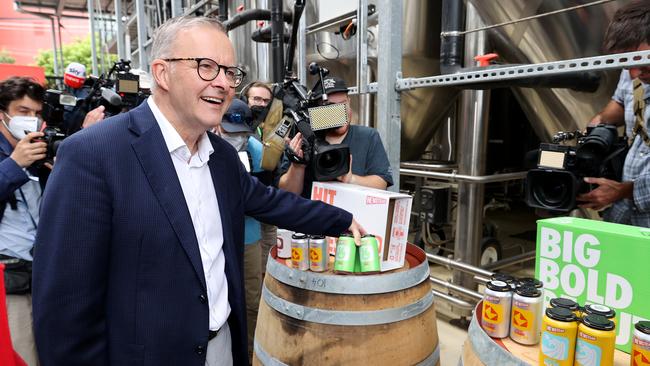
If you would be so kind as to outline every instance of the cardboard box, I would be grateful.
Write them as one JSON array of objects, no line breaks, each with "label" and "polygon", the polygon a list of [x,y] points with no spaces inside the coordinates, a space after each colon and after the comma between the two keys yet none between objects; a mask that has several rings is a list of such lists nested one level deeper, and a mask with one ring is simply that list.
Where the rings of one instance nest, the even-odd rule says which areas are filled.
[{"label": "cardboard box", "polygon": [[[379,250],[381,261],[381,272],[398,268],[404,265],[412,201],[412,197],[408,195],[354,185],[337,182],[313,182],[311,199],[322,201],[351,212],[356,220],[367,232],[376,236],[379,243]],[[335,242],[336,238],[328,238],[331,253]]]},{"label": "cardboard box", "polygon": [[634,325],[637,321],[650,319],[650,229],[570,217],[538,220],[537,238],[536,277],[544,282],[546,302],[555,297],[564,297],[572,299],[582,305],[589,304],[603,304],[615,310],[617,314],[617,330],[616,345],[619,350],[630,353]]}]

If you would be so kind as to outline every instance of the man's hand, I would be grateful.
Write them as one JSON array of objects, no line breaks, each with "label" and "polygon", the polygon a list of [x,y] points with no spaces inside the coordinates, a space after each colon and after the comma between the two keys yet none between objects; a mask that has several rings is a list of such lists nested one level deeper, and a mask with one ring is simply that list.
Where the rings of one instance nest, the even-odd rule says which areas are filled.
[{"label": "man's hand", "polygon": [[104,106],[100,106],[92,110],[87,113],[82,124],[82,127],[85,128],[89,127],[98,122],[104,119],[105,115],[104,110],[105,112],[105,108]]},{"label": "man's hand", "polygon": [[353,234],[356,245],[359,246],[361,245],[361,236],[367,234],[366,230],[357,222],[353,219],[351,224],[347,231],[349,231]]},{"label": "man's hand", "polygon": [[578,201],[585,202],[578,207],[585,208],[590,208],[596,210],[600,210],[615,202],[625,198],[633,198],[633,182],[619,182],[604,178],[594,178],[588,177],[584,179],[584,182],[592,184],[597,184],[598,187],[587,193],[579,195],[577,198]]},{"label": "man's hand", "polygon": [[43,132],[30,132],[26,137],[19,141],[10,156],[21,168],[25,168],[31,166],[33,163],[46,157],[46,143],[42,141],[32,141],[36,138],[44,136]]},{"label": "man's hand", "polygon": [[355,182],[355,177],[353,173],[352,172],[352,155],[350,155],[349,168],[349,170],[347,174],[337,177],[337,180],[344,183],[354,184]]},{"label": "man's hand", "polygon": [[[297,157],[302,158],[304,157],[304,153],[302,149],[302,135],[299,131],[291,140],[287,142],[289,146],[289,147]],[[289,139],[287,138],[286,137],[285,141]]]}]

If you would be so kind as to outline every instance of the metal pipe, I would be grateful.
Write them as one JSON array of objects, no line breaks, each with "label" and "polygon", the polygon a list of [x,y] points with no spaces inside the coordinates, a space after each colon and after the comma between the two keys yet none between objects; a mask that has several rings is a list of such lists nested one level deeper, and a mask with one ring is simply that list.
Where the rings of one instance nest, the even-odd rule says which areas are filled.
[{"label": "metal pipe", "polygon": [[[298,79],[303,85],[307,85],[307,38],[305,34],[306,24],[306,15],[301,17],[298,26],[299,27],[297,37],[297,58],[296,62],[297,66],[297,73]],[[305,6],[308,6],[308,2]]]},{"label": "metal pipe", "polygon": [[117,48],[118,58],[125,60],[127,59],[126,55],[125,40],[125,26],[122,21],[122,0],[115,0],[115,10],[116,26]]},{"label": "metal pipe", "polygon": [[368,82],[367,78],[368,74],[368,53],[367,36],[368,0],[358,0],[357,17],[357,52],[356,65],[357,71],[356,76],[359,95],[367,93],[368,87]]},{"label": "metal pipe", "polygon": [[55,29],[54,18],[51,18],[51,29],[52,33],[53,49],[53,57],[54,67],[53,72],[54,76],[62,75],[58,72],[60,71],[59,67],[58,54],[56,36]]},{"label": "metal pipe", "polygon": [[425,171],[410,169],[406,169],[402,168],[399,173],[403,175],[425,177],[447,180],[451,182],[489,183],[502,182],[523,179],[527,176],[527,172],[518,172],[490,175],[481,175],[477,176],[464,174],[458,174],[455,172],[449,173],[430,171]]},{"label": "metal pipe", "polygon": [[451,303],[455,306],[462,309],[466,310],[470,310],[474,309],[476,305],[460,299],[456,298],[437,290],[433,289],[431,290],[434,295],[434,300],[437,299],[441,299]]},{"label": "metal pipe", "polygon": [[464,9],[462,0],[443,0],[442,4],[440,56],[440,68],[441,74],[448,74],[456,71],[462,66],[463,46],[464,37],[459,34],[463,27]]},{"label": "metal pipe", "polygon": [[512,265],[536,259],[536,251],[533,250],[528,252],[517,255],[501,260],[491,263],[483,267],[488,270],[496,270],[508,267]]},{"label": "metal pipe", "polygon": [[[172,17],[174,17],[181,16],[183,12],[182,5],[182,0],[171,0],[171,13]],[[118,1],[120,0],[116,0]]]},{"label": "metal pipe", "polygon": [[282,0],[271,0],[271,46],[272,58],[273,82],[278,83],[283,81],[284,77],[284,29],[283,14],[282,10],[283,2]]},{"label": "metal pipe", "polygon": [[437,285],[445,287],[449,290],[459,294],[464,295],[477,300],[483,300],[483,295],[477,292],[448,282],[434,277],[430,277],[429,280],[433,283]]},{"label": "metal pipe", "polygon": [[[459,156],[459,172],[464,175],[473,176],[480,176],[485,173],[486,161],[489,110],[490,91],[481,91],[466,90],[462,91],[459,116],[460,139],[459,144],[464,150]],[[458,185],[457,216],[454,255],[460,261],[473,265],[478,265],[479,261],[483,228],[484,185],[478,182],[470,181],[461,181]],[[465,41],[465,64],[470,64],[474,55],[486,53],[487,35],[483,33],[469,35]],[[483,23],[477,11],[472,4],[468,2],[466,12],[466,19],[467,27],[483,25]],[[473,278],[465,273],[454,271],[454,283],[469,288],[476,288]]]},{"label": "metal pipe", "polygon": [[95,26],[94,13],[93,6],[94,0],[87,0],[87,7],[90,27],[91,47],[91,59],[92,71],[93,75],[98,75],[98,70],[96,50]]},{"label": "metal pipe", "polygon": [[147,35],[146,24],[147,18],[145,18],[145,7],[144,0],[136,0],[137,27],[137,34],[138,56],[138,68],[143,69],[141,70],[149,71],[148,66],[148,59],[147,54],[145,48],[145,44]]},{"label": "metal pipe", "polygon": [[481,284],[485,284],[490,281],[490,278],[488,278],[481,276],[475,275],[473,279],[474,279],[474,281]]},{"label": "metal pipe", "polygon": [[219,0],[218,8],[219,8],[218,20],[223,23],[224,22],[229,19],[228,18],[228,0]]},{"label": "metal pipe", "polygon": [[490,277],[494,274],[491,271],[462,262],[449,258],[432,254],[430,253],[426,253],[426,257],[427,257],[429,261],[458,270],[471,274],[486,277]]},{"label": "metal pipe", "polygon": [[454,170],[458,168],[458,164],[433,164],[427,163],[407,162],[403,162],[399,165],[404,169],[420,169],[438,171],[450,170]]}]

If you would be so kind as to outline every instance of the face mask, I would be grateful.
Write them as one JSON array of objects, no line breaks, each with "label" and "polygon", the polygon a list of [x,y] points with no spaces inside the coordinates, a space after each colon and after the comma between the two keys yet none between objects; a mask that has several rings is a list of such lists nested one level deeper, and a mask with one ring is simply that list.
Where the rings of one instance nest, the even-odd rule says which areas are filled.
[{"label": "face mask", "polygon": [[221,137],[238,151],[242,151],[246,149],[247,148],[248,136],[246,135],[239,135],[223,134]]},{"label": "face mask", "polygon": [[252,106],[250,107],[252,114],[253,119],[252,128],[256,129],[259,124],[264,121],[268,112],[269,108],[264,106]]},{"label": "face mask", "polygon": [[40,118],[33,116],[16,116],[12,117],[5,113],[6,116],[10,118],[8,124],[3,121],[4,126],[9,130],[12,136],[18,140],[22,140],[26,135],[25,131],[32,132],[39,131],[41,124]]}]

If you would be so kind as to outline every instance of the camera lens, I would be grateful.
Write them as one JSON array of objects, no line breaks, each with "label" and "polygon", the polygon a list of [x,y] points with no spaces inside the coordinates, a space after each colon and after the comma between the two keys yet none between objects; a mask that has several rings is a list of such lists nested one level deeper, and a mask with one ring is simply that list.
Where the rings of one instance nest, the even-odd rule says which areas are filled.
[{"label": "camera lens", "polygon": [[578,191],[579,185],[579,180],[573,173],[563,170],[550,170],[535,169],[528,172],[527,180],[527,198],[529,206],[560,211],[569,211],[575,207],[575,197]]},{"label": "camera lens", "polygon": [[562,205],[569,195],[570,190],[565,181],[560,181],[542,180],[544,181],[538,183],[533,189],[533,194],[535,199],[546,206],[553,207],[557,207]]},{"label": "camera lens", "polygon": [[337,168],[341,162],[341,154],[337,151],[330,151],[320,156],[320,158],[317,163],[320,169],[324,171],[330,171]]}]

